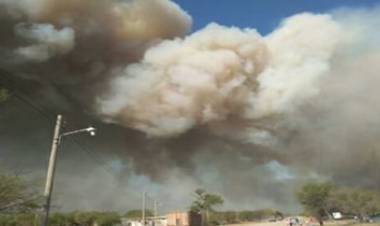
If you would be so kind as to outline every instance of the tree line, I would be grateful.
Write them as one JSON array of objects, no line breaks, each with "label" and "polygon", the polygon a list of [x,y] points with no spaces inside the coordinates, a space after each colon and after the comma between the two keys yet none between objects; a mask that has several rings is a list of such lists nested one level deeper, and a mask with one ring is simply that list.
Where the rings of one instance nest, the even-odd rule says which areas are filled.
[{"label": "tree line", "polygon": [[[34,190],[32,186],[21,177],[17,175],[0,174],[0,226],[40,226],[40,214],[42,207],[42,197]],[[97,211],[87,212],[76,211],[68,213],[52,213],[49,218],[49,226],[92,226],[96,224],[98,226],[111,226],[120,223],[121,217],[122,217],[119,213],[113,212],[95,212]]]},{"label": "tree line", "polygon": [[[371,189],[341,186],[328,182],[312,182],[304,185],[296,192],[296,196],[299,202],[304,206],[305,214],[315,217],[322,224],[325,219],[332,218],[332,213],[339,212],[348,217],[356,217],[361,220],[366,220],[370,215],[380,214],[380,191]],[[15,175],[0,174],[0,226],[31,226],[38,225],[41,208],[42,198],[22,177]],[[283,218],[284,214],[279,211],[273,209],[269,209],[240,211],[218,211],[217,207],[223,204],[224,200],[221,195],[209,193],[203,189],[197,189],[194,193],[194,200],[189,210],[202,214],[204,220],[203,225],[214,225],[227,224]],[[123,215],[113,212],[83,212],[77,211],[69,213],[53,213],[50,218],[50,225],[55,226],[88,226],[92,225],[96,222],[98,226],[109,226],[120,222],[121,217],[126,217],[132,219],[141,219],[141,210],[132,210]],[[146,210],[146,217],[153,216],[153,210]]]},{"label": "tree line", "polygon": [[273,209],[260,209],[258,210],[254,210],[232,211],[215,211],[210,214],[210,218],[208,224],[209,225],[217,225],[236,224],[248,222],[266,221],[271,220],[279,220],[283,219],[284,215],[283,213],[277,210]]},{"label": "tree line", "polygon": [[[15,175],[10,175],[0,174],[0,226],[39,226],[41,220],[40,215],[42,207],[43,199],[22,177]],[[189,211],[194,211],[203,215],[204,220],[203,225],[217,225],[262,220],[277,216],[282,216],[281,212],[270,209],[251,211],[217,211],[217,207],[222,205],[224,201],[223,197],[217,194],[208,193],[205,189],[197,189],[194,193],[194,200]],[[76,211],[68,213],[51,213],[49,220],[49,226],[110,226],[120,223],[122,216],[131,219],[140,220],[143,212],[141,210],[130,210],[125,214],[121,214],[114,212],[86,212]],[[153,211],[149,209],[145,209],[145,216],[149,217],[153,216]]]},{"label": "tree line", "polygon": [[224,199],[221,195],[209,193],[203,189],[197,189],[194,193],[195,199],[191,205],[190,210],[202,214],[204,220],[203,225],[220,225],[240,223],[273,219],[274,220],[283,218],[284,214],[277,210],[271,209],[252,210],[236,211],[217,211],[216,208],[220,206],[224,203]]},{"label": "tree line", "polygon": [[306,213],[313,216],[323,225],[323,220],[326,219],[332,218],[332,213],[339,212],[345,216],[351,218],[355,217],[362,221],[367,219],[372,215],[380,214],[380,192],[379,190],[355,187],[339,186],[330,182],[312,182],[304,185],[296,194],[296,196],[299,201],[304,207]]},{"label": "tree line", "polygon": [[[93,225],[102,226],[113,226],[120,223],[121,217],[118,213],[112,212],[86,212],[74,211],[76,212],[64,213],[54,213],[49,216],[49,226],[95,226]],[[38,213],[34,212],[30,212],[28,213],[20,213],[4,214],[0,214],[0,226],[40,226],[40,217]]]}]

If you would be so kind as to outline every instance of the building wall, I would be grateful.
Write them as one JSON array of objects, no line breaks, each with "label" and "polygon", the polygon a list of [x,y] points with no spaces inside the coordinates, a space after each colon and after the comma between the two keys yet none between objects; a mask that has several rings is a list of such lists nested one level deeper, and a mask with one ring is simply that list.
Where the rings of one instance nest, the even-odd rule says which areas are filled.
[{"label": "building wall", "polygon": [[167,214],[167,226],[201,226],[201,218],[200,214],[195,213],[191,212],[181,211],[176,211],[178,212],[174,212]]}]

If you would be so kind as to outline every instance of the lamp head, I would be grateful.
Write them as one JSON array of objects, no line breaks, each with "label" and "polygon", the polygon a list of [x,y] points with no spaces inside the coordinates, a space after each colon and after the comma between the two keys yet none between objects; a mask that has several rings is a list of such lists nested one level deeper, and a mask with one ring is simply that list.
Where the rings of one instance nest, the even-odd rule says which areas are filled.
[{"label": "lamp head", "polygon": [[95,136],[96,134],[96,128],[92,127],[89,127],[86,129],[87,133],[88,131],[91,136]]}]

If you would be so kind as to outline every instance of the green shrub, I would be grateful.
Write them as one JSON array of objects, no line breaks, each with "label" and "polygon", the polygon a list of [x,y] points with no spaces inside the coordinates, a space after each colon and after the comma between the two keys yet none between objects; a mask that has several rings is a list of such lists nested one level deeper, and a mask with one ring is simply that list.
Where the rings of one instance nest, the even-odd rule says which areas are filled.
[{"label": "green shrub", "polygon": [[[93,226],[95,223],[99,226],[112,226],[120,223],[120,216],[118,213],[110,212],[81,212],[78,211],[70,213],[54,213],[50,215],[49,220],[49,226]],[[4,214],[0,215],[0,226],[39,226],[41,217],[36,214],[32,213],[19,214],[13,213],[15,214]]]}]

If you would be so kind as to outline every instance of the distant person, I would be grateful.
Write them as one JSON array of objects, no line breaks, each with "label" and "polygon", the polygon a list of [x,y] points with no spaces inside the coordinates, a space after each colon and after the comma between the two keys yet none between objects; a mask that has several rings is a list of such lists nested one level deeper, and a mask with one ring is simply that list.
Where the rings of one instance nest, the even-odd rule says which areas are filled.
[{"label": "distant person", "polygon": [[296,223],[294,218],[290,218],[289,222],[289,226],[295,226]]}]

